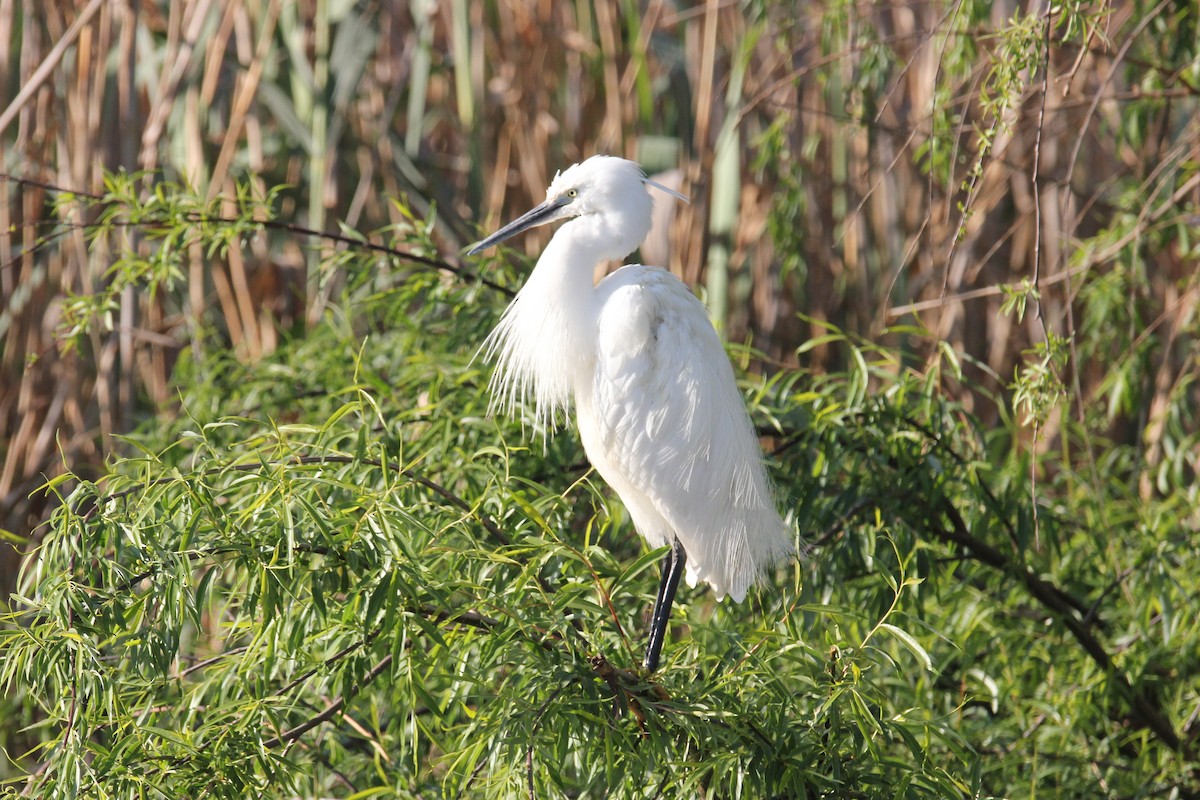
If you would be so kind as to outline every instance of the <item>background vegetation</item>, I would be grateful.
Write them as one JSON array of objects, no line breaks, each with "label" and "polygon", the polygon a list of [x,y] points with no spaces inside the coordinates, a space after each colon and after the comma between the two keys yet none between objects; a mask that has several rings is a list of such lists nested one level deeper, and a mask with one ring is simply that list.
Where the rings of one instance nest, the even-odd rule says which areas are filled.
[{"label": "background vegetation", "polygon": [[[1197,231],[1200,227],[1200,61],[1195,3],[877,3],[467,2],[12,0],[0,8],[0,530],[0,592],[0,742],[5,792],[35,797],[593,797],[1200,797],[1200,545]],[[598,151],[634,157],[694,199],[670,209],[642,254],[698,287],[729,341],[789,519],[810,551],[740,607],[682,590],[661,671],[651,682],[634,672],[656,573],[612,493],[590,472],[572,431],[543,441],[519,421],[486,418],[487,365],[471,358],[529,265],[516,254],[465,262],[461,247],[536,202],[556,169]],[[516,243],[534,255],[549,230]]]}]

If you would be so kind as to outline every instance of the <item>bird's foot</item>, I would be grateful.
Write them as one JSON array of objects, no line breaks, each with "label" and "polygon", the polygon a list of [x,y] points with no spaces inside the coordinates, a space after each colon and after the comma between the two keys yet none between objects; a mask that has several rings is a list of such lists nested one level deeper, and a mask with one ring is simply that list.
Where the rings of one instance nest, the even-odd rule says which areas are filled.
[{"label": "bird's foot", "polygon": [[646,716],[643,704],[669,701],[670,697],[663,686],[650,680],[650,675],[614,666],[601,654],[592,655],[589,660],[598,677],[608,685],[613,695],[613,713],[614,719],[618,718],[627,710],[634,716],[642,733],[646,734]]}]

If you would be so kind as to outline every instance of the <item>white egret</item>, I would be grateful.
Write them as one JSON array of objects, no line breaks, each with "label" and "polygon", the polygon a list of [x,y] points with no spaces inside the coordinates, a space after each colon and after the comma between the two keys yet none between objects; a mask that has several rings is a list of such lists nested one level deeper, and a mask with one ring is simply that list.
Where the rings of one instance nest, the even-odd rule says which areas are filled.
[{"label": "white egret", "polygon": [[509,409],[532,398],[537,427],[553,427],[573,403],[584,449],[592,464],[622,499],[635,526],[651,547],[672,547],[664,560],[644,665],[650,672],[656,670],[678,582],[686,564],[688,583],[708,582],[720,600],[726,593],[739,603],[768,566],[794,552],[792,537],[775,508],[759,444],[736,384],[732,367],[702,303],[670,271],[642,265],[625,265],[596,284],[593,271],[602,261],[623,259],[640,246],[650,231],[652,203],[645,174],[637,164],[617,157],[595,156],[556,175],[544,202],[473,247],[472,255],[537,225],[567,220],[553,236],[524,285],[484,344],[486,355],[497,363],[490,385],[493,406]]}]

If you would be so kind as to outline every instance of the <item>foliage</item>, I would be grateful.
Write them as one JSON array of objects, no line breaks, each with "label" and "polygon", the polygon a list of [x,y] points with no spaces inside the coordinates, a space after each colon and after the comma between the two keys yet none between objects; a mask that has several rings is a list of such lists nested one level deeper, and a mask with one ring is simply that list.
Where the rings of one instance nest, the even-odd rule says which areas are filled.
[{"label": "foliage", "polygon": [[[0,627],[0,791],[42,797],[1200,797],[1199,722],[1200,272],[1195,271],[1200,78],[1195,5],[1134,0],[1096,5],[776,3],[711,4],[693,9],[624,3],[280,4],[238,0],[131,11],[120,4],[0,4],[13,75],[0,116],[6,186],[0,212],[0,527],[23,557]],[[644,551],[616,498],[590,471],[572,431],[543,439],[528,421],[486,416],[487,365],[473,356],[521,279],[512,253],[474,270],[450,257],[483,223],[524,210],[555,169],[597,149],[672,167],[695,205],[679,208],[665,263],[708,292],[732,346],[787,517],[808,549],[739,607],[684,588],[658,675],[636,671],[660,554]]]},{"label": "foliage", "polygon": [[[27,789],[37,797],[216,796],[509,796],[513,795],[934,797],[1021,796],[1052,786],[1057,796],[1141,796],[1198,790],[1185,727],[1200,695],[1196,673],[1195,506],[1176,496],[1147,506],[1129,493],[1131,453],[1113,447],[1108,481],[1091,488],[1063,471],[1034,528],[1017,426],[983,429],[939,391],[944,376],[902,368],[895,353],[831,329],[808,345],[844,349],[851,371],[825,376],[792,371],[747,384],[756,417],[777,443],[772,464],[783,502],[811,550],[742,607],[716,603],[701,589],[683,591],[662,671],[649,681],[635,670],[659,553],[643,552],[616,501],[589,472],[572,433],[541,440],[520,422],[486,418],[485,366],[471,357],[508,298],[495,288],[352,249],[337,260],[347,279],[340,300],[310,334],[251,364],[217,348],[195,348],[177,366],[182,412],[127,439],[136,454],[113,463],[103,485],[63,476],[45,488],[65,495],[40,545],[27,562],[3,638],[0,679],[36,724]],[[427,228],[404,230],[392,251],[428,249]],[[228,232],[175,222],[215,246]],[[498,286],[520,281],[497,262]]]}]

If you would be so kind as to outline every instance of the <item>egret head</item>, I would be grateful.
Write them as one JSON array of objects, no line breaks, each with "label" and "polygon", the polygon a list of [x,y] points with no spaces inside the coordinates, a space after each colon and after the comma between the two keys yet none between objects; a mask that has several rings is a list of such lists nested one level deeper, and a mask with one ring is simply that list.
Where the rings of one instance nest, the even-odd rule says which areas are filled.
[{"label": "egret head", "polygon": [[686,198],[647,179],[641,168],[634,162],[615,157],[596,155],[557,174],[548,189],[545,201],[474,246],[468,253],[473,255],[528,229],[560,220],[576,218],[590,222],[586,229],[578,228],[579,233],[598,240],[609,258],[622,258],[640,246],[650,231],[652,200],[646,188],[648,184],[665,190],[681,199]]}]

